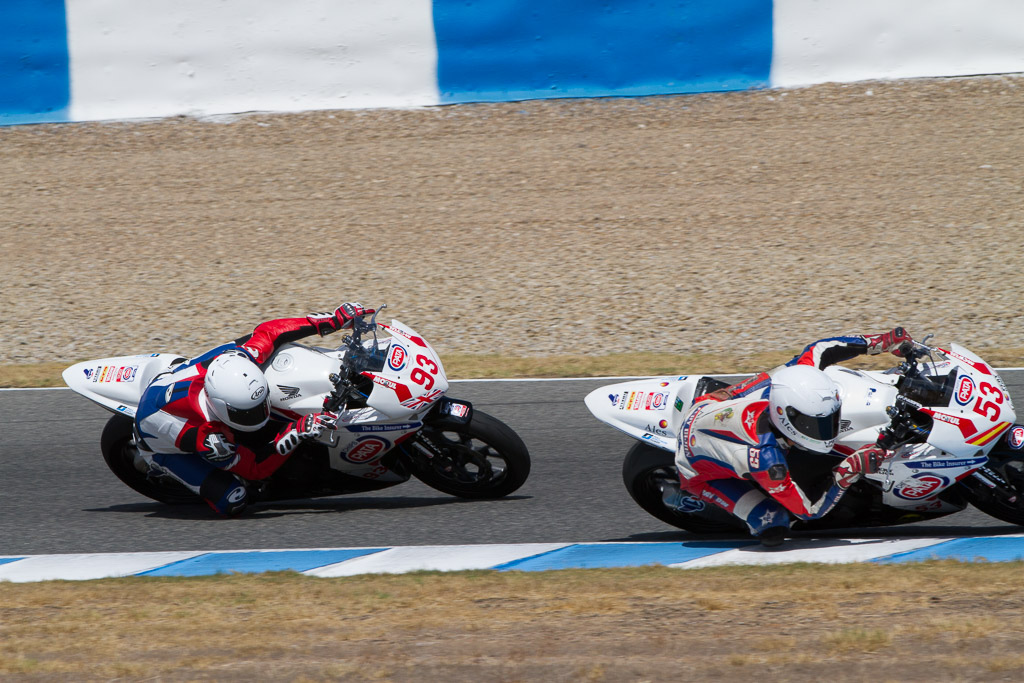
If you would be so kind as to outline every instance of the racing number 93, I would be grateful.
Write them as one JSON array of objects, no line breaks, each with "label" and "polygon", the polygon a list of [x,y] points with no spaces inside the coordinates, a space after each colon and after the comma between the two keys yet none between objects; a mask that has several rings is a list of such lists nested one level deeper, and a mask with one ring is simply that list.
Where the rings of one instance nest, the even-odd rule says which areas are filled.
[{"label": "racing number 93", "polygon": [[[411,381],[424,387],[428,391],[434,386],[434,378],[438,373],[439,369],[436,363],[432,361],[424,355],[420,354],[415,357],[416,363],[421,367],[417,367],[412,370],[410,376]],[[423,371],[425,367],[430,372]]]},{"label": "racing number 93", "polygon": [[[1001,411],[999,404],[1003,404],[1003,394],[1001,390],[986,382],[982,382],[979,386],[979,391],[983,396],[979,396],[972,410],[994,422],[999,418]],[[987,397],[992,400],[986,400]]]}]

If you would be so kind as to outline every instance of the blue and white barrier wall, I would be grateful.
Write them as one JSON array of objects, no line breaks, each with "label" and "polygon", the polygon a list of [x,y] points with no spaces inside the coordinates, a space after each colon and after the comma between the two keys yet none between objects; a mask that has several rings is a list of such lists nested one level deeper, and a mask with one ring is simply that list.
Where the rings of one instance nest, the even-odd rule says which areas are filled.
[{"label": "blue and white barrier wall", "polygon": [[4,0],[0,1],[0,124],[118,119],[265,111],[427,106],[447,103],[563,97],[629,96],[798,86],[833,81],[1024,72],[1024,2],[1017,0],[560,0],[146,0]]}]

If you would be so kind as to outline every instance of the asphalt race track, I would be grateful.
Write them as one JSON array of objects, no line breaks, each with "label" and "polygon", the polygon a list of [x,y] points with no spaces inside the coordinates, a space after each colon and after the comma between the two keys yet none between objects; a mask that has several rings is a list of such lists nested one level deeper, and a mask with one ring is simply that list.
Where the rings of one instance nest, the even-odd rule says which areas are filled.
[{"label": "asphalt race track", "polygon": [[[622,541],[683,541],[697,538],[648,516],[631,501],[621,483],[621,459],[633,440],[594,420],[581,401],[588,392],[610,380],[567,380],[563,381],[455,382],[449,393],[507,422],[521,435],[531,452],[534,467],[527,483],[511,497],[496,501],[464,501],[435,491],[416,481],[371,494],[258,505],[239,519],[220,519],[204,505],[169,507],[144,498],[119,482],[104,464],[99,449],[100,432],[110,414],[68,390],[0,391],[0,424],[3,428],[0,462],[0,555],[23,554],[132,552],[178,550],[276,549],[413,545]],[[970,509],[939,520],[892,528],[836,532],[836,537],[973,536],[1022,532],[1022,528],[1005,524]],[[1002,371],[1017,406],[1024,406],[1024,370]]]}]

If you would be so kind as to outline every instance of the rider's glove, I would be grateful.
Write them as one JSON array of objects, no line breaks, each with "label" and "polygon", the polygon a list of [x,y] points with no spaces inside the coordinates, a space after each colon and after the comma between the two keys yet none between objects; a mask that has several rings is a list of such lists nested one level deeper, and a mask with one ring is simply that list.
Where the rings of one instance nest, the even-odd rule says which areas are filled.
[{"label": "rider's glove", "polygon": [[238,461],[239,457],[237,453],[235,444],[229,441],[223,434],[217,433],[211,433],[206,436],[202,444],[207,450],[200,451],[200,455],[208,462],[221,469],[228,469]]},{"label": "rider's glove", "polygon": [[336,430],[338,415],[333,412],[323,412],[304,415],[298,420],[290,424],[278,438],[275,445],[277,452],[282,455],[286,455],[290,453],[298,446],[301,441],[313,440],[320,436],[325,429]]},{"label": "rider's glove", "polygon": [[365,309],[360,303],[344,303],[332,313],[328,312],[314,313],[307,316],[307,320],[316,327],[316,332],[322,336],[350,326],[354,318],[366,315],[371,315],[376,311],[372,309]]},{"label": "rider's glove", "polygon": [[857,481],[865,474],[872,474],[878,472],[882,462],[890,455],[887,451],[874,445],[869,445],[861,448],[843,460],[833,471],[836,483],[840,488],[845,489]]},{"label": "rider's glove", "polygon": [[897,327],[886,333],[864,336],[868,343],[868,355],[874,355],[890,351],[893,355],[902,356],[900,349],[901,344],[906,341],[913,341],[911,336],[901,327]]},{"label": "rider's glove", "polygon": [[375,311],[371,309],[364,308],[360,303],[344,303],[335,310],[334,315],[340,330],[350,326],[354,318],[366,315],[372,315]]}]

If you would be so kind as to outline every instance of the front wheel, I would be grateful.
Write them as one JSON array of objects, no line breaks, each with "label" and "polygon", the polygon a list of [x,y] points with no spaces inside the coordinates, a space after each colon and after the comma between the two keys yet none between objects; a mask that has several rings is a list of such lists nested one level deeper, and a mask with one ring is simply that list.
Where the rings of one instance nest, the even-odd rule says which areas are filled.
[{"label": "front wheel", "polygon": [[684,498],[685,507],[678,509],[668,507],[663,501],[663,486],[678,486],[678,476],[672,453],[638,442],[632,446],[624,459],[622,473],[624,485],[635,502],[649,514],[670,525],[698,534],[746,532],[746,526],[732,515],[718,507],[693,497]]},{"label": "front wheel", "polygon": [[413,476],[434,489],[459,497],[473,499],[492,499],[506,496],[518,489],[527,479],[531,466],[529,453],[521,438],[510,428],[499,420],[475,409],[470,420],[464,424],[448,423],[427,424],[411,439],[402,445],[403,452],[407,456]]},{"label": "front wheel", "polygon": [[167,504],[191,504],[201,502],[200,498],[177,481],[167,476],[153,476],[148,473],[148,465],[139,458],[134,435],[133,420],[123,415],[117,414],[109,419],[102,433],[101,440],[102,455],[109,469],[124,483],[137,492],[151,499]]},{"label": "front wheel", "polygon": [[989,479],[999,484],[995,490],[970,477],[962,480],[961,484],[964,488],[968,501],[975,507],[996,519],[1016,525],[1024,526],[1024,455],[1020,452],[993,452],[989,456],[989,460],[982,473],[989,473]]}]

